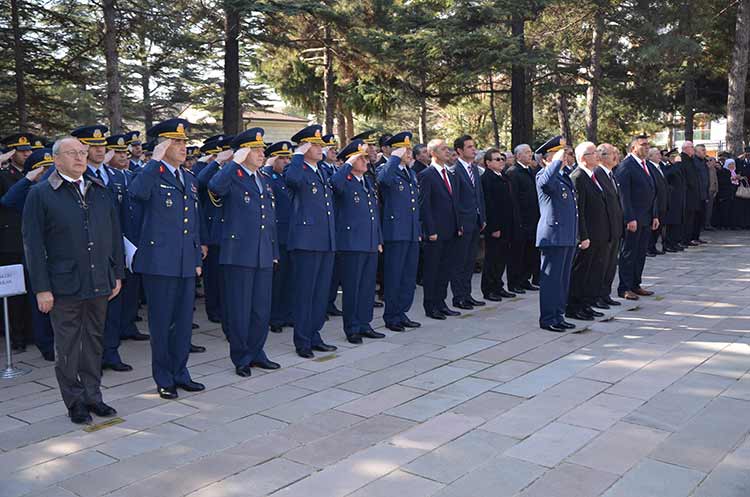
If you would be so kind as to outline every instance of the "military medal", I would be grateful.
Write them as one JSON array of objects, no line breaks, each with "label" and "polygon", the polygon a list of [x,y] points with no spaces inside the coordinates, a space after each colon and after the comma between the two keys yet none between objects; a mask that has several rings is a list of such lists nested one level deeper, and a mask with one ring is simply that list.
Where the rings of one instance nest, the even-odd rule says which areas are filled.
[{"label": "military medal", "polygon": [[563,191],[562,193],[562,197],[563,199],[567,199],[568,198],[568,194],[567,191]]},{"label": "military medal", "polygon": [[250,202],[250,196],[246,193],[243,200],[244,200],[244,203],[249,204]]},{"label": "military medal", "polygon": [[173,202],[171,198],[167,198],[165,201],[165,204],[168,208],[173,206]]},{"label": "military medal", "polygon": [[399,191],[404,191],[404,187],[403,183],[399,183]]},{"label": "military medal", "polygon": [[312,189],[313,190],[311,190],[313,194],[317,194],[318,190],[316,186],[313,183]]},{"label": "military medal", "polygon": [[353,198],[353,199],[356,204],[360,203],[360,198],[356,192]]}]

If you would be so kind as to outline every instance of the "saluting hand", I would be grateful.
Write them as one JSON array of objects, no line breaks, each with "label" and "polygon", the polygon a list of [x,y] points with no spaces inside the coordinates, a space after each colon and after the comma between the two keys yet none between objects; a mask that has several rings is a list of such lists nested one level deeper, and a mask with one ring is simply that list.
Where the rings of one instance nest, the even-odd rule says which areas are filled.
[{"label": "saluting hand", "polygon": [[438,239],[438,235],[437,234],[433,234],[428,237],[429,241],[436,241]]},{"label": "saluting hand", "polygon": [[104,164],[109,164],[113,157],[114,157],[115,151],[113,150],[108,150],[105,155],[104,160]]},{"label": "saluting hand", "polygon": [[11,159],[16,152],[16,149],[11,149],[11,150],[5,153],[0,155],[0,164],[5,162]]},{"label": "saluting hand", "polygon": [[307,142],[306,142],[302,144],[298,146],[297,146],[294,152],[295,155],[299,154],[300,155],[304,155],[311,147],[311,143]]},{"label": "saluting hand", "polygon": [[555,153],[552,159],[552,163],[553,162],[557,160],[563,161],[565,154],[565,148],[561,149],[556,152]]},{"label": "saluting hand", "polygon": [[164,157],[168,148],[172,145],[172,140],[168,139],[160,143],[155,147],[152,155],[152,159],[157,161],[161,161]]},{"label": "saluting hand", "polygon": [[222,164],[231,159],[232,159],[233,155],[236,157],[237,156],[232,149],[228,149],[221,152],[217,155],[216,154],[215,160],[221,164]]},{"label": "saluting hand", "polygon": [[391,152],[391,155],[398,157],[398,158],[403,160],[404,157],[407,151],[407,147],[399,147]]},{"label": "saluting hand", "polygon": [[40,292],[36,294],[38,308],[41,313],[46,314],[50,312],[53,307],[54,302],[54,298],[52,292],[46,291],[48,292]]},{"label": "saluting hand", "polygon": [[25,177],[30,181],[35,182],[44,174],[45,170],[43,167],[38,167],[40,168],[33,169],[26,174]]},{"label": "saluting hand", "polygon": [[111,300],[115,298],[119,293],[121,289],[121,281],[120,279],[116,279],[116,283],[114,288],[112,290],[111,294],[108,298],[108,300]]},{"label": "saluting hand", "polygon": [[[241,148],[236,152],[234,154],[234,158],[232,159],[237,163],[242,165],[247,158],[251,151],[251,149],[249,148]],[[219,153],[220,156],[225,153],[223,151],[220,155]],[[217,159],[218,161],[218,156]]]},{"label": "saluting hand", "polygon": [[215,156],[214,154],[209,154],[211,155],[205,155],[199,158],[198,161],[198,162],[202,162],[207,164],[211,162]]}]

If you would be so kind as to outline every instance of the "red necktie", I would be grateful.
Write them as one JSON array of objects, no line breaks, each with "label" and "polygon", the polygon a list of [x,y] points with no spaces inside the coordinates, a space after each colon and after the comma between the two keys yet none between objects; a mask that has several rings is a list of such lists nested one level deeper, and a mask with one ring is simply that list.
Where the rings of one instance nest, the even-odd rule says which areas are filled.
[{"label": "red necktie", "polygon": [[442,174],[445,185],[451,195],[452,195],[452,190],[447,174],[445,167],[443,167],[442,170]]},{"label": "red necktie", "polygon": [[598,181],[594,174],[593,173],[591,177],[593,181],[600,190],[602,190],[601,186]]},{"label": "red necktie", "polygon": [[641,162],[643,170],[650,178],[650,174],[646,165],[645,160],[642,160]]}]

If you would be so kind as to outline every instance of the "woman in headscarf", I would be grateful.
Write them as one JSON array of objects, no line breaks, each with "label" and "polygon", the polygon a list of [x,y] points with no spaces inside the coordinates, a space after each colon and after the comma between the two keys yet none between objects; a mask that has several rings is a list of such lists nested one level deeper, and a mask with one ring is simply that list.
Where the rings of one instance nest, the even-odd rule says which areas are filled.
[{"label": "woman in headscarf", "polygon": [[736,198],[736,192],[740,182],[740,177],[736,171],[736,164],[734,160],[730,158],[725,161],[722,169],[717,171],[718,189],[718,226],[722,229],[739,229],[739,225],[741,221],[738,210],[741,205],[740,200]]}]

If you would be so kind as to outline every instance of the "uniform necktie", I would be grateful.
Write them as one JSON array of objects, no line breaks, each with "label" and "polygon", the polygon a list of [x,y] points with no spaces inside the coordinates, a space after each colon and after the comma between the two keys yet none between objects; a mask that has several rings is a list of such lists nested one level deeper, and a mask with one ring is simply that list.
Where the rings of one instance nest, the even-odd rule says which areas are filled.
[{"label": "uniform necktie", "polygon": [[452,196],[452,190],[449,179],[448,180],[447,172],[445,167],[443,167],[442,170],[442,176],[447,189],[448,189],[450,195],[451,194]]},{"label": "uniform necktie", "polygon": [[176,168],[174,171],[174,174],[178,184],[179,184],[180,187],[184,189],[184,185],[180,177],[179,173],[179,169]]},{"label": "uniform necktie", "polygon": [[103,182],[105,182],[104,181],[101,174],[101,169],[97,169],[95,174],[98,179]]},{"label": "uniform necktie", "polygon": [[646,174],[650,177],[650,172],[649,172],[644,159],[643,161],[642,159],[641,164],[643,169]]},{"label": "uniform necktie", "polygon": [[251,179],[254,183],[258,189],[259,193],[262,193],[262,190],[260,181],[257,175],[257,174],[254,173],[250,175]]},{"label": "uniform necktie", "polygon": [[359,178],[358,180],[360,183],[364,191],[367,192],[367,188],[366,184],[364,180],[364,178]]}]

